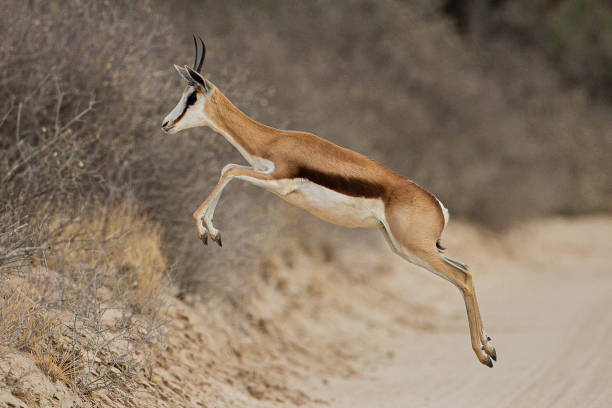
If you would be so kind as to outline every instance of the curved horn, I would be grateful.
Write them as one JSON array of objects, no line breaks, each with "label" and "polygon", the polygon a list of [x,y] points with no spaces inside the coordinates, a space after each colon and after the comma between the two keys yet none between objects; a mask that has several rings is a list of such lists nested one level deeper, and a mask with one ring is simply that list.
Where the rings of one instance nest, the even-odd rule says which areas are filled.
[{"label": "curved horn", "polygon": [[196,69],[198,58],[198,47],[195,35],[193,35],[194,46],[195,50],[195,54],[194,59],[193,68],[195,71],[199,71]]},{"label": "curved horn", "polygon": [[[202,46],[202,52],[201,54],[199,63],[195,69],[196,72],[200,72],[202,66],[204,61],[206,52],[206,48],[204,43],[202,39],[199,36],[198,38]],[[195,42],[195,37],[194,40]]]}]

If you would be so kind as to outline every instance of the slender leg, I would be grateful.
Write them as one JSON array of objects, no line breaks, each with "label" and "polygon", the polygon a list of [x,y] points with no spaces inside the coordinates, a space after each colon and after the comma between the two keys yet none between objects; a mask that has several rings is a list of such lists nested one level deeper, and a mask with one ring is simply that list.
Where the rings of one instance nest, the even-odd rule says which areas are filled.
[{"label": "slender leg", "polygon": [[253,182],[271,180],[274,178],[268,173],[260,172],[248,167],[230,164],[225,166],[218,182],[214,189],[200,206],[193,214],[193,218],[196,226],[198,236],[206,246],[209,233],[213,240],[221,246],[222,244],[220,233],[213,225],[213,219],[214,213],[222,192],[226,185],[234,178],[238,178]]},{"label": "slender leg", "polygon": [[[437,275],[447,280],[457,287],[463,296],[467,313],[472,348],[480,362],[490,367],[494,366],[491,359],[496,360],[496,351],[489,342],[489,338],[483,333],[483,326],[479,311],[474,287],[471,275],[468,271],[455,266],[443,259],[435,249],[433,243],[430,250],[421,250],[409,251],[406,246],[396,238],[386,221],[381,222],[383,232],[387,241],[394,252],[410,262],[425,268]],[[398,234],[401,238],[404,234]]]},{"label": "slender leg", "polygon": [[493,360],[497,361],[497,354],[495,348],[491,342],[491,338],[487,336],[484,329],[484,325],[482,321],[481,313],[480,312],[475,289],[473,282],[470,275],[470,279],[473,307],[474,313],[476,317],[476,322],[478,326],[478,332],[482,346],[482,350],[486,352],[486,354],[490,355]]}]

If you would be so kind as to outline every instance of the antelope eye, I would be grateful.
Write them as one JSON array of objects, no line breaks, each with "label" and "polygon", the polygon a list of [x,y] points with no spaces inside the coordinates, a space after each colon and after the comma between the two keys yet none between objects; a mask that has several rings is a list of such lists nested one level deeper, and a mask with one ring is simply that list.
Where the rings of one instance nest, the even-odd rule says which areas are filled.
[{"label": "antelope eye", "polygon": [[194,104],[197,100],[197,94],[194,90],[189,96],[186,102],[186,105],[189,106]]}]

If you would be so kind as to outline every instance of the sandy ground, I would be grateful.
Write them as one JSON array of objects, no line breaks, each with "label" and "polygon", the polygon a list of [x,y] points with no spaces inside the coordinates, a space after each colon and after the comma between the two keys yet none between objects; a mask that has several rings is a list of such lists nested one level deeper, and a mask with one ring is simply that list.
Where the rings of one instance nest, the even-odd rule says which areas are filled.
[{"label": "sandy ground", "polygon": [[152,365],[141,372],[136,388],[118,396],[101,393],[81,401],[58,382],[54,384],[38,372],[33,363],[15,354],[9,368],[24,377],[23,398],[0,386],[0,406],[257,407],[267,408],[290,407],[600,407],[612,407],[612,269],[608,258],[612,252],[612,216],[594,216],[575,219],[534,220],[499,236],[453,220],[443,240],[450,256],[470,264],[487,330],[494,342],[500,359],[492,370],[480,364],[471,351],[462,297],[449,283],[392,255],[378,232],[334,230],[307,245],[296,242],[293,249],[277,254],[258,267],[252,299],[231,315],[213,303],[169,301],[164,346],[154,351]]},{"label": "sandy ground", "polygon": [[[287,287],[279,293],[276,285],[268,281],[259,289],[259,299],[250,308],[267,330],[259,340],[251,333],[250,347],[236,346],[243,352],[242,369],[247,359],[250,372],[233,385],[233,391],[245,387],[249,395],[243,406],[418,407],[606,407],[612,405],[612,268],[608,260],[612,249],[612,218],[605,215],[575,219],[555,219],[532,221],[499,236],[456,221],[443,239],[450,256],[470,263],[487,329],[499,352],[499,360],[492,370],[478,363],[470,347],[462,298],[453,286],[427,272],[409,265],[389,252],[375,232],[351,242],[351,234],[327,237],[335,247],[323,261],[313,252],[297,250],[290,262],[281,262],[273,275]],[[230,400],[227,406],[238,406],[237,400]]]},{"label": "sandy ground", "polygon": [[516,230],[503,240],[510,251],[504,265],[482,274],[475,271],[481,308],[484,314],[489,335],[493,337],[500,358],[494,369],[488,369],[477,364],[468,346],[465,330],[453,324],[432,332],[420,332],[389,340],[379,339],[394,357],[373,365],[358,378],[330,381],[328,386],[318,391],[334,407],[590,407],[612,407],[612,268],[609,261],[612,250],[610,223],[595,218],[573,223],[554,221],[535,223]]}]

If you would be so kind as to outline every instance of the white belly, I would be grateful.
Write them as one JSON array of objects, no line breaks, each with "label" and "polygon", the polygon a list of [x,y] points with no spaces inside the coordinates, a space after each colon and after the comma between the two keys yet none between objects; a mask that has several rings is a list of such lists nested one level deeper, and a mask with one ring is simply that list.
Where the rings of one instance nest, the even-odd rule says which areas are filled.
[{"label": "white belly", "polygon": [[372,227],[379,226],[381,221],[384,217],[384,203],[379,198],[365,198],[348,196],[303,179],[285,179],[281,180],[270,181],[263,187],[276,194],[288,202],[307,211],[316,216],[331,223],[351,228],[362,227]]}]

